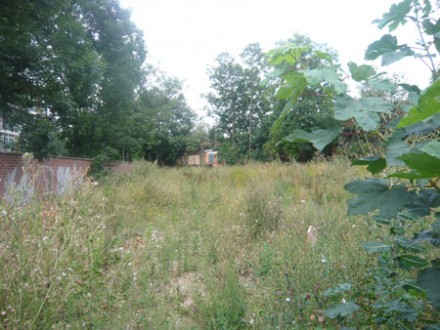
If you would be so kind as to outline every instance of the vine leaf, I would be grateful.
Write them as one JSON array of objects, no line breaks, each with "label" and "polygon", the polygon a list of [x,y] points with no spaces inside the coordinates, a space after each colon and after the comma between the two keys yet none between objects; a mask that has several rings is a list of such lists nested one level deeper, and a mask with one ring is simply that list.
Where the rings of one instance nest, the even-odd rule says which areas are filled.
[{"label": "vine leaf", "polygon": [[356,180],[345,185],[345,190],[358,195],[348,201],[348,215],[354,215],[367,214],[372,211],[379,210],[379,216],[385,218],[390,218],[396,216],[399,211],[406,205],[411,203],[414,198],[414,192],[408,192],[404,186],[398,186],[390,188],[390,184],[388,180],[372,178],[369,178],[365,180]]},{"label": "vine leaf", "polygon": [[319,84],[323,82],[330,83],[338,94],[344,94],[347,90],[347,85],[341,81],[340,77],[337,71],[339,67],[333,66],[329,67],[325,67],[309,70],[304,70],[303,73],[307,80],[311,85],[315,85]]},{"label": "vine leaf", "polygon": [[296,130],[291,134],[284,138],[283,141],[292,142],[290,143],[299,142],[308,142],[312,143],[317,150],[322,151],[325,147],[336,139],[339,135],[341,131],[341,128],[336,128],[332,130],[317,130],[310,133],[302,130]]},{"label": "vine leaf", "polygon": [[431,86],[427,88],[425,92],[420,96],[419,103],[409,111],[408,116],[404,118],[399,122],[398,127],[403,127],[414,124],[418,123],[440,112],[440,80],[435,82]]},{"label": "vine leaf", "polygon": [[431,214],[431,210],[440,206],[440,195],[435,190],[431,189],[427,189],[420,191],[411,203],[405,205],[405,209],[412,214],[421,217],[427,216]]},{"label": "vine leaf", "polygon": [[380,39],[370,44],[366,51],[365,56],[365,60],[374,60],[381,56],[382,56],[382,65],[388,65],[401,59],[407,56],[415,55],[411,48],[406,45],[398,45],[397,37],[387,34]]},{"label": "vine leaf", "polygon": [[435,24],[433,23],[428,19],[427,19],[423,21],[423,26],[426,34],[434,36],[438,34],[440,31],[440,20],[439,18]]},{"label": "vine leaf", "polygon": [[389,30],[390,32],[396,29],[400,24],[403,25],[406,23],[406,17],[411,9],[412,0],[405,0],[398,4],[393,4],[390,8],[389,12],[383,15],[382,19],[378,19],[373,22],[379,25],[377,26],[381,29],[388,25],[389,25]]},{"label": "vine leaf", "polygon": [[397,173],[392,176],[399,177],[404,177],[412,179],[440,177],[440,142],[436,141],[432,141],[427,144],[421,148],[417,149],[412,152],[403,155],[398,158],[405,162],[406,166],[414,171],[411,173]]},{"label": "vine leaf", "polygon": [[420,273],[417,280],[417,284],[421,287],[427,291],[427,297],[431,300],[434,307],[438,310],[440,310],[440,263],[438,260],[433,262],[431,267],[423,270]]},{"label": "vine leaf", "polygon": [[329,308],[324,311],[324,315],[332,319],[334,319],[340,317],[344,317],[349,315],[356,311],[360,308],[358,305],[353,302],[349,301],[350,302],[343,303],[333,306]]},{"label": "vine leaf", "polygon": [[368,65],[359,65],[359,67],[356,63],[352,62],[348,62],[348,67],[352,76],[353,79],[358,82],[365,81],[376,74],[375,70],[372,66]]},{"label": "vine leaf", "polygon": [[367,85],[373,89],[379,91],[392,92],[395,90],[395,86],[391,81],[387,79],[377,78],[372,78],[367,81]]},{"label": "vine leaf", "polygon": [[346,95],[345,96],[337,97],[336,102],[335,119],[343,121],[354,118],[361,128],[365,131],[373,131],[377,129],[380,123],[380,118],[378,113],[391,113],[392,109],[392,105],[386,102],[382,99],[378,97],[365,97],[358,100]]},{"label": "vine leaf", "polygon": [[367,49],[365,55],[365,59],[368,60],[374,60],[383,55],[383,54],[395,52],[398,48],[398,45],[397,38],[389,34],[385,34],[378,40],[370,44]]},{"label": "vine leaf", "polygon": [[370,173],[375,174],[379,173],[384,169],[387,167],[387,163],[385,159],[381,157],[377,156],[373,156],[369,157],[366,157],[358,159],[352,161],[352,165],[368,165],[367,169]]}]

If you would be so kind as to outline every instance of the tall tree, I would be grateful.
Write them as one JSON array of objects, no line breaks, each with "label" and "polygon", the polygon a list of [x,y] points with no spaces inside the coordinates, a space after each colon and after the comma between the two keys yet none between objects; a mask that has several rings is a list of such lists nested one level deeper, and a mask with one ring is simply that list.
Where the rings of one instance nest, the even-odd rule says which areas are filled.
[{"label": "tall tree", "polygon": [[136,148],[135,154],[139,157],[152,161],[156,161],[162,165],[175,165],[179,159],[185,154],[189,137],[195,117],[194,113],[187,104],[184,96],[182,92],[182,84],[178,79],[167,77],[161,77],[158,83],[148,89],[144,89],[140,94],[137,103],[134,114],[131,118],[130,132],[127,132],[127,137],[130,136],[132,146]]},{"label": "tall tree", "polygon": [[[337,64],[337,54],[327,46],[313,42],[308,36],[296,35],[285,41],[279,42],[279,47],[269,53],[270,63],[278,70],[283,70],[290,75],[282,84],[279,80],[277,96],[282,100],[289,99],[289,97],[295,98],[295,102],[284,102],[284,109],[278,108],[277,118],[281,116],[282,120],[277,120],[271,130],[271,139],[265,146],[267,151],[276,155],[283,160],[294,158],[301,161],[307,161],[312,158],[316,150],[311,143],[306,142],[298,143],[295,139],[294,131],[311,132],[315,130],[328,128],[334,126],[336,122],[333,117],[334,106],[332,96],[334,92],[334,87],[326,83],[311,85],[306,85],[302,79],[296,80],[304,72],[312,76],[316,73],[319,68],[325,66],[332,67]],[[327,74],[336,75],[330,69]],[[297,96],[297,92],[301,90],[302,94]],[[315,75],[315,81],[321,78]],[[291,86],[293,81],[295,87]],[[339,77],[335,76],[336,81]]]},{"label": "tall tree", "polygon": [[73,0],[47,1],[26,0],[14,2],[1,2],[0,23],[0,115],[13,125],[21,129],[23,148],[28,151],[33,151],[37,157],[42,158],[59,153],[64,144],[69,154],[79,156],[94,156],[106,147],[118,149],[117,130],[124,125],[124,112],[128,110],[136,89],[140,86],[142,75],[142,64],[145,58],[145,49],[141,33],[129,20],[129,12],[121,8],[116,0]]},{"label": "tall tree", "polygon": [[216,121],[214,129],[221,144],[221,155],[228,162],[236,162],[243,158],[263,158],[262,154],[263,146],[268,137],[269,129],[267,118],[273,111],[274,105],[277,101],[272,98],[270,91],[270,85],[264,85],[262,82],[269,68],[266,57],[259,44],[250,44],[240,55],[240,63],[228,53],[220,54],[216,60],[216,65],[210,69],[210,76],[212,92],[207,95],[207,99],[210,105],[210,114]]}]

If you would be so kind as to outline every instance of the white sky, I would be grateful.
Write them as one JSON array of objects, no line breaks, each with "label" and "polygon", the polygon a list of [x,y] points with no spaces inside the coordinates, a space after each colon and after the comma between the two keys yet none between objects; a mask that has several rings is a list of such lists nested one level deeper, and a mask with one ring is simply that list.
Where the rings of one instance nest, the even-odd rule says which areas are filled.
[{"label": "white sky", "polygon": [[[168,74],[185,81],[185,94],[189,105],[201,115],[206,102],[199,95],[209,92],[209,83],[207,68],[214,65],[217,55],[226,51],[236,56],[250,43],[259,42],[265,51],[274,47],[275,42],[289,38],[295,33],[306,34],[315,42],[327,44],[338,52],[341,63],[345,64],[349,61],[364,63],[364,52],[368,45],[388,31],[380,31],[370,22],[382,16],[396,0],[217,0],[120,0],[122,7],[132,9],[132,19],[137,26],[144,31],[144,38],[148,49],[147,62],[158,66]],[[427,85],[430,72],[413,60],[397,67],[384,68],[389,71],[403,72],[410,82]]]}]

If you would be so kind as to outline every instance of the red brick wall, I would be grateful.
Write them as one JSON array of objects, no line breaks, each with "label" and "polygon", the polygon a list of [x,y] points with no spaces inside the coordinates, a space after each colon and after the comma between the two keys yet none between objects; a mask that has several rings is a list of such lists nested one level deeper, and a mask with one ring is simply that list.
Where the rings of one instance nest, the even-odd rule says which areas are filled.
[{"label": "red brick wall", "polygon": [[79,159],[64,157],[55,158],[42,162],[32,159],[26,160],[22,154],[10,153],[0,153],[0,197],[12,198],[14,191],[19,191],[23,198],[27,198],[31,193],[42,194],[46,192],[54,192],[59,194],[63,192],[70,186],[81,183],[91,165],[91,160],[87,159]]}]

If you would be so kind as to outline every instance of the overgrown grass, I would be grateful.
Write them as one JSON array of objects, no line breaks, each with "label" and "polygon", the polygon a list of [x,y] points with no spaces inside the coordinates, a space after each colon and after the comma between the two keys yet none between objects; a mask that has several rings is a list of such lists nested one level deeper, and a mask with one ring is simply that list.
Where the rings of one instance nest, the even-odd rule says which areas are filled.
[{"label": "overgrown grass", "polygon": [[[2,272],[0,279],[0,327],[4,329],[81,329],[299,329],[319,327],[336,328],[336,323],[321,316],[327,304],[322,292],[343,282],[360,282],[365,270],[373,261],[359,248],[359,243],[368,239],[371,233],[368,225],[360,219],[349,219],[346,214],[344,183],[366,174],[342,161],[306,164],[249,164],[245,166],[208,168],[162,168],[140,161],[130,173],[107,177],[97,185],[88,182],[78,191],[66,195],[60,199],[48,198],[15,208],[2,203],[0,207],[0,260]],[[307,242],[307,229],[311,224],[319,230],[316,247]]]}]

